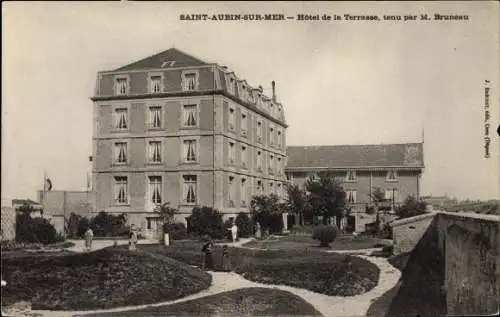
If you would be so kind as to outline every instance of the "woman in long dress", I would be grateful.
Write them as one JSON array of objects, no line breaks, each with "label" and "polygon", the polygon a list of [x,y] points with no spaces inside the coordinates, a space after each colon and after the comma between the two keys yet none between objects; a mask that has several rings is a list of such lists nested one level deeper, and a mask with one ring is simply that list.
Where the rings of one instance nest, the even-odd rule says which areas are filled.
[{"label": "woman in long dress", "polygon": [[211,240],[205,244],[202,248],[202,252],[204,255],[203,264],[203,269],[210,270],[212,270],[214,266],[213,263],[213,258],[212,251],[213,243]]},{"label": "woman in long dress", "polygon": [[229,249],[227,245],[225,245],[223,246],[222,255],[222,267],[223,271],[228,272],[232,271],[231,267],[231,263],[229,253]]},{"label": "woman in long dress", "polygon": [[131,230],[129,242],[129,250],[136,250],[136,246],[138,238],[137,239],[137,235],[135,231],[136,230]]},{"label": "woman in long dress", "polygon": [[90,251],[92,248],[93,232],[91,228],[89,227],[85,233],[84,238],[85,236],[85,249],[88,251]]}]

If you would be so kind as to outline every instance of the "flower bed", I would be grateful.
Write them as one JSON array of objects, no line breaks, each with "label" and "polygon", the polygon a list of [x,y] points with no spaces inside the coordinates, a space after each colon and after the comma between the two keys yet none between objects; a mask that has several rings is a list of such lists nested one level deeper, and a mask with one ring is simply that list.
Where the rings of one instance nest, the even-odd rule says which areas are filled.
[{"label": "flower bed", "polygon": [[[328,295],[349,296],[365,293],[373,288],[377,284],[380,272],[376,265],[363,259],[353,256],[309,250],[254,250],[239,248],[230,248],[230,257],[234,271],[253,281],[269,284],[280,284],[303,288],[316,292]],[[165,255],[195,266],[200,266],[202,260],[201,247],[202,243],[193,241],[180,242],[167,247],[156,245],[143,246],[142,251]],[[215,270],[221,270],[221,247],[217,246],[213,251]]]},{"label": "flower bed", "polygon": [[11,304],[23,300],[32,302],[33,309],[69,310],[80,310],[144,304],[177,299],[197,292],[208,287],[211,283],[211,276],[199,270],[185,265],[177,261],[161,256],[142,253],[141,251],[132,252],[117,248],[110,248],[86,254],[82,254],[59,256],[31,256],[2,258],[2,271],[4,279],[8,281],[8,286],[2,292],[2,306]]}]

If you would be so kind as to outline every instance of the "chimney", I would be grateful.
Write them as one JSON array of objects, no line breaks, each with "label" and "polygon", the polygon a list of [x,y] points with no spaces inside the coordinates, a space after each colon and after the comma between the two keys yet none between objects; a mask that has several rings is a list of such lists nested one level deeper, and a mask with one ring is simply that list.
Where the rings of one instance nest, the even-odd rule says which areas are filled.
[{"label": "chimney", "polygon": [[273,80],[271,84],[272,84],[272,98],[273,102],[276,102],[276,98],[275,87],[275,81]]}]

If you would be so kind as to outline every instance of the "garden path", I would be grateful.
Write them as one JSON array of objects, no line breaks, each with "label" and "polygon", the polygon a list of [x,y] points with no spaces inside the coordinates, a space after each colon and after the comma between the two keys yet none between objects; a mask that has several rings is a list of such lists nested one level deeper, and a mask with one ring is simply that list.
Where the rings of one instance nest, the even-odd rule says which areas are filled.
[{"label": "garden path", "polygon": [[[242,288],[255,287],[273,288],[290,292],[301,297],[312,305],[325,317],[366,316],[368,309],[372,302],[394,286],[395,286],[401,276],[401,272],[390,264],[386,258],[369,256],[370,249],[366,250],[360,250],[328,251],[326,252],[352,253],[377,265],[380,270],[380,274],[378,283],[373,289],[366,293],[349,297],[324,295],[300,288],[282,285],[272,285],[259,283],[247,280],[240,275],[235,273],[217,272],[209,272],[212,276],[212,285],[208,288],[195,294],[172,301],[137,306],[121,307],[111,309],[88,311],[32,311],[40,315],[54,317],[81,316],[88,314],[111,312],[119,312],[173,304],[183,302]],[[252,239],[243,239],[234,243],[223,243],[233,247],[241,247]],[[359,254],[364,252],[364,256]]]}]

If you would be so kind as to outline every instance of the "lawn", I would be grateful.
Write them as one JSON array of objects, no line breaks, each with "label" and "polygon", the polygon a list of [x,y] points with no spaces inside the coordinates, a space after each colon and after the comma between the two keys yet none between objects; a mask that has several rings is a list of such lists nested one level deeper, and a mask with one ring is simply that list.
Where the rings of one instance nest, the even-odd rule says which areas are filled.
[{"label": "lawn", "polygon": [[270,316],[322,316],[313,306],[305,301],[301,298],[289,292],[274,289],[264,288],[243,288],[197,299],[175,304],[125,312],[96,314],[85,316],[102,317],[118,317],[135,316],[139,317],[160,316]]},{"label": "lawn", "polygon": [[[319,249],[320,242],[312,239],[311,235],[296,234],[291,234],[287,236],[281,236],[273,239],[261,240],[255,240],[245,244],[245,246],[255,248],[278,250],[316,249]],[[373,237],[361,236],[356,237],[349,235],[343,235],[338,237],[335,241],[331,243],[331,250],[356,250],[373,248],[381,240]]]},{"label": "lawn", "polygon": [[[380,271],[376,265],[366,260],[353,256],[322,252],[318,250],[253,250],[241,248],[230,248],[230,256],[233,269],[236,273],[240,274],[246,279],[267,284],[279,284],[297,287],[328,295],[345,296],[350,296],[364,293],[372,289],[377,284]],[[187,241],[176,241],[170,246],[153,245],[141,246],[142,251],[167,256],[192,265],[200,266],[202,261],[201,247],[203,242]],[[216,246],[213,251],[215,270],[221,270],[221,246]]]},{"label": "lawn", "polygon": [[133,252],[118,248],[109,248],[87,254],[83,253],[79,254],[57,256],[49,255],[43,255],[16,257],[12,256],[2,258],[2,272],[4,280],[8,281],[7,287],[2,290],[2,306],[11,304],[20,301],[31,301],[33,309],[74,310],[80,310],[106,308],[153,303],[181,298],[209,287],[211,283],[211,276],[201,271],[160,255],[153,255],[137,251]]}]

